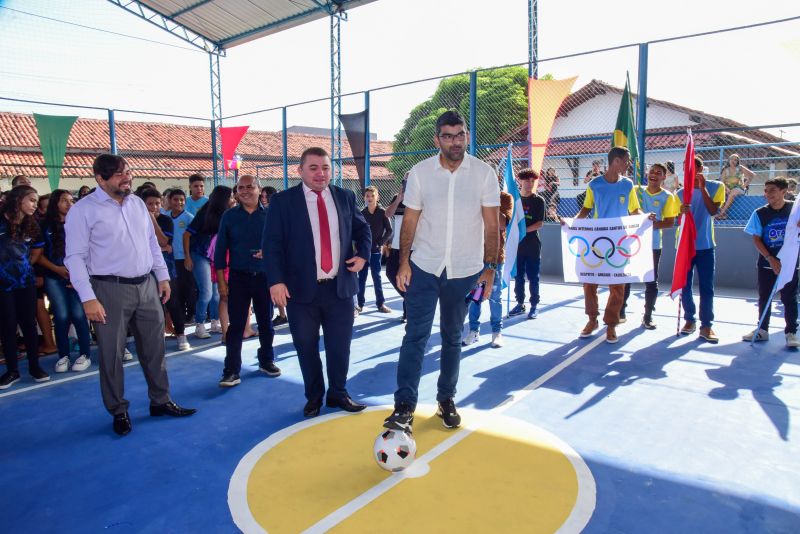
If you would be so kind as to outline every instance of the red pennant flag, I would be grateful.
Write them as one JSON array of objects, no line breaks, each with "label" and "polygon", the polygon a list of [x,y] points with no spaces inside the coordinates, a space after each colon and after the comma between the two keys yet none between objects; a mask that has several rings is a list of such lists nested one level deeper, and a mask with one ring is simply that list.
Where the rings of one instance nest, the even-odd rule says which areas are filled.
[{"label": "red pennant flag", "polygon": [[[679,230],[679,241],[677,249],[670,295],[673,300],[680,295],[686,283],[688,273],[693,259],[696,253],[696,239],[697,231],[691,210],[681,215]],[[684,185],[682,193],[683,197],[682,204],[691,204],[695,180],[695,156],[693,135],[689,128],[684,165]]]},{"label": "red pennant flag", "polygon": [[248,129],[248,126],[243,126],[239,127],[220,127],[219,130],[221,140],[223,161],[224,161],[224,170],[226,171],[234,169],[233,162],[234,155],[238,146]]}]

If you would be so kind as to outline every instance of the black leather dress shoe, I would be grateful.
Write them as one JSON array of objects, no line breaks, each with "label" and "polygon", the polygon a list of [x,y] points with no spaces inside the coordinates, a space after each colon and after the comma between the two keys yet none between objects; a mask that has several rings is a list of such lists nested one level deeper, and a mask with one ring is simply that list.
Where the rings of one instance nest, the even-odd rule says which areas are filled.
[{"label": "black leather dress shoe", "polygon": [[334,408],[340,408],[348,412],[359,412],[365,409],[366,405],[354,402],[348,395],[338,399],[326,398],[326,406]]},{"label": "black leather dress shoe", "polygon": [[113,429],[115,433],[121,436],[124,436],[130,433],[132,429],[132,425],[129,416],[127,412],[115,415],[113,422]]},{"label": "black leather dress shoe", "polygon": [[314,400],[312,401],[308,401],[304,407],[303,412],[304,417],[315,417],[319,415],[321,406],[321,400]]},{"label": "black leather dress shoe", "polygon": [[161,405],[150,405],[150,416],[161,416],[166,415],[174,417],[183,417],[193,415],[198,410],[194,409],[189,409],[180,407],[172,401],[166,403]]}]

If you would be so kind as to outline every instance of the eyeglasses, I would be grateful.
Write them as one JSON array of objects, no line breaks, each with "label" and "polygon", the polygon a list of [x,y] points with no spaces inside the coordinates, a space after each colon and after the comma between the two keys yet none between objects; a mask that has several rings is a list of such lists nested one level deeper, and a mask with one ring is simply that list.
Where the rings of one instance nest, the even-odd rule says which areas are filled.
[{"label": "eyeglasses", "polygon": [[132,175],[132,171],[129,169],[125,169],[127,170],[115,172],[114,175],[115,176],[130,176]]},{"label": "eyeglasses", "polygon": [[439,138],[447,142],[451,142],[455,140],[463,141],[466,137],[466,131],[462,131],[456,134],[448,134],[450,133],[439,134]]}]

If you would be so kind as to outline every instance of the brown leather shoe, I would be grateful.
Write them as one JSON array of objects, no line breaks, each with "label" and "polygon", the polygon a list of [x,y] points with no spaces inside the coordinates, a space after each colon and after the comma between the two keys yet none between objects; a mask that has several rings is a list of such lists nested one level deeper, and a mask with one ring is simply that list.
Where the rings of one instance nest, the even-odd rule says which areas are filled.
[{"label": "brown leather shoe", "polygon": [[611,325],[607,326],[606,338],[606,342],[612,344],[614,344],[618,342],[618,338],[616,333],[615,326],[609,326]]},{"label": "brown leather shoe", "polygon": [[696,322],[694,322],[686,321],[683,327],[680,331],[681,335],[688,335],[694,333],[696,330]]},{"label": "brown leather shoe", "polygon": [[699,337],[703,339],[708,343],[717,344],[719,341],[719,339],[710,327],[701,327],[699,333]]},{"label": "brown leather shoe", "polygon": [[592,336],[594,331],[599,327],[599,323],[598,323],[597,319],[590,319],[584,328],[580,333],[579,338],[587,338]]}]

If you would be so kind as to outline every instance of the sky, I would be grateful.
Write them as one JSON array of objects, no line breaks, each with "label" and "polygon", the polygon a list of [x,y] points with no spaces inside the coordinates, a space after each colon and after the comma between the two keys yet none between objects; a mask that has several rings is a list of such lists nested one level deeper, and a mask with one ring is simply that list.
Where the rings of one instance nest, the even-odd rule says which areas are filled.
[{"label": "sky", "polygon": [[[104,0],[0,0],[0,97],[7,97],[195,116],[210,118],[208,55]],[[342,92],[355,92],[464,71],[527,61],[527,0],[380,0],[352,10],[342,26]],[[787,23],[710,36],[649,45],[648,96],[755,125],[800,123],[796,94],[800,81],[800,20]],[[546,58],[800,15],[797,0],[770,0],[758,3],[735,0],[672,1],[618,0],[614,2],[539,0],[539,58]],[[223,116],[297,103],[330,95],[329,21],[321,20],[230,49],[221,62]],[[635,91],[637,84],[637,47],[540,63],[540,74],[551,73],[557,78],[579,75],[576,89],[594,78],[622,87],[628,70]],[[438,79],[371,92],[371,128],[382,139],[392,139],[413,107],[434,93]],[[328,102],[289,107],[288,124],[330,127]],[[0,100],[0,110],[105,117],[105,112],[14,103]],[[226,120],[226,126],[245,125],[260,129],[280,129],[280,111]],[[362,93],[342,100],[344,113],[363,110]],[[150,116],[116,112],[117,120],[171,120]],[[800,142],[800,127],[771,132]],[[183,123],[207,125],[206,120],[175,120]]]}]

